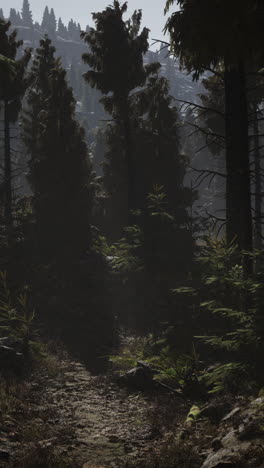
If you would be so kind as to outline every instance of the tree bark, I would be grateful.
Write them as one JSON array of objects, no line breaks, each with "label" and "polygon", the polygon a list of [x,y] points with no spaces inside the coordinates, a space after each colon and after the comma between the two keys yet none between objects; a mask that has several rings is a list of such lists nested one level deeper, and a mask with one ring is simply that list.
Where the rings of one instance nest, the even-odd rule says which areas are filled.
[{"label": "tree bark", "polygon": [[[243,62],[239,62],[236,66],[225,65],[225,102],[226,124],[226,165],[227,175],[226,198],[226,215],[227,223],[226,230],[228,243],[233,241],[238,245],[239,251],[243,250],[252,251],[253,245],[250,178],[248,126],[248,114],[244,67]],[[248,264],[246,270],[250,271],[252,265]]]},{"label": "tree bark", "polygon": [[4,144],[5,150],[4,163],[5,161],[4,168],[4,175],[5,193],[4,216],[8,237],[10,234],[10,230],[12,226],[12,173],[11,158],[10,137],[10,133],[9,110],[9,102],[6,98],[4,101],[4,136],[5,140]]},{"label": "tree bark", "polygon": [[129,108],[128,97],[123,100],[121,107],[121,117],[123,121],[124,134],[125,150],[126,161],[127,169],[127,199],[128,217],[128,221],[131,222],[131,212],[135,207],[135,188],[133,156],[130,119],[129,114]]},{"label": "tree bark", "polygon": [[253,125],[253,132],[254,136],[253,140],[254,150],[254,156],[255,178],[255,205],[254,209],[255,213],[254,240],[254,247],[259,250],[262,248],[262,236],[261,211],[261,207],[262,203],[261,202],[262,198],[261,193],[261,176],[260,155],[260,151],[259,146],[260,146],[258,133],[259,133],[258,117],[257,112],[257,105],[255,109]]}]

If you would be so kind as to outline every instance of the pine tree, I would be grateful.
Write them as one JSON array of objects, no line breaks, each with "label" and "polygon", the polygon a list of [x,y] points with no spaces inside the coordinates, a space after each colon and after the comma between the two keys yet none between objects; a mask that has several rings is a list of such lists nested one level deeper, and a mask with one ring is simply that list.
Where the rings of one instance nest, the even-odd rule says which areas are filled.
[{"label": "pine tree", "polygon": [[56,31],[57,27],[57,23],[54,11],[53,7],[52,9],[51,7],[50,11],[47,5],[44,10],[41,26],[41,29],[46,32],[49,36],[49,37],[54,38]]},{"label": "pine tree", "polygon": [[11,23],[0,19],[0,54],[3,58],[0,63],[3,66],[0,90],[0,99],[3,103],[4,121],[4,179],[5,205],[4,214],[8,237],[10,238],[11,229],[13,221],[12,212],[12,178],[11,138],[10,133],[10,123],[16,122],[21,106],[21,100],[25,92],[27,81],[25,77],[26,68],[31,56],[31,51],[26,49],[21,59],[16,60],[17,52],[24,42],[16,40],[17,35],[16,30],[10,33],[9,30]]},{"label": "pine tree", "polygon": [[80,41],[81,37],[82,29],[80,23],[78,23],[77,26],[77,35],[76,40],[79,41]]},{"label": "pine tree", "polygon": [[142,16],[141,11],[135,11],[131,19],[127,21],[123,21],[123,16],[127,9],[127,3],[122,4],[115,0],[112,6],[107,7],[104,11],[93,15],[96,27],[83,34],[83,38],[90,48],[89,52],[83,55],[83,61],[92,68],[85,74],[85,78],[90,85],[98,89],[106,96],[112,92],[112,98],[104,98],[105,109],[113,115],[116,121],[120,122],[121,135],[126,162],[127,208],[127,214],[134,206],[135,184],[132,151],[129,94],[134,89],[144,85],[147,76],[158,67],[154,65],[147,67],[143,66],[143,57],[148,49],[148,31],[145,27],[139,34]]},{"label": "pine tree", "polygon": [[57,23],[55,15],[54,10],[52,7],[50,11],[49,26],[49,31],[53,33],[54,34],[57,28]]},{"label": "pine tree", "polygon": [[50,14],[48,6],[46,6],[44,10],[41,26],[42,30],[47,32],[49,31],[50,19]]},{"label": "pine tree", "polygon": [[20,25],[22,24],[22,20],[20,12],[17,12],[17,24]]},{"label": "pine tree", "polygon": [[59,36],[63,38],[67,38],[68,36],[68,32],[67,28],[63,23],[61,19],[62,18],[59,18],[58,23],[58,27],[57,31]]},{"label": "pine tree", "polygon": [[[170,34],[173,51],[180,59],[182,66],[193,71],[196,79],[206,69],[217,71],[219,64],[224,65],[225,109],[226,166],[227,174],[226,197],[226,228],[228,241],[235,240],[240,249],[252,250],[252,224],[250,186],[248,126],[248,117],[245,76],[249,64],[253,63],[261,68],[263,61],[263,49],[261,45],[262,26],[264,13],[261,3],[256,0],[233,1],[231,5],[225,0],[221,2],[214,2],[207,0],[196,2],[189,0],[177,0],[181,10],[174,12],[167,22],[167,29]],[[167,0],[167,10],[175,1]]]},{"label": "pine tree", "polygon": [[23,138],[28,150],[30,156],[29,165],[30,166],[29,179],[32,186],[32,190],[35,191],[34,183],[35,177],[34,173],[35,163],[38,153],[38,144],[40,136],[39,114],[43,111],[45,104],[50,92],[49,79],[52,70],[55,66],[55,60],[54,56],[55,52],[55,48],[51,45],[51,41],[46,34],[43,39],[40,40],[40,47],[36,49],[35,56],[32,65],[29,77],[29,82],[32,84],[27,92],[26,97],[23,115]]},{"label": "pine tree", "polygon": [[32,27],[33,25],[32,17],[32,13],[30,10],[29,0],[23,0],[23,4],[21,13],[23,25],[28,27]]},{"label": "pine tree", "polygon": [[[182,185],[185,174],[186,160],[180,150],[180,140],[178,126],[178,113],[176,108],[173,104],[173,99],[169,94],[169,84],[166,79],[154,76],[149,78],[145,88],[130,98],[130,114],[133,125],[131,135],[134,150],[133,157],[133,165],[137,182],[134,202],[137,209],[144,213],[148,194],[153,192],[153,187],[162,187],[162,192],[166,193],[167,208],[175,219],[175,223],[181,226],[186,225],[188,218],[186,209],[190,207],[192,202],[192,193]],[[112,237],[119,237],[124,223],[126,207],[125,199],[126,187],[126,168],[123,154],[121,134],[123,128],[117,123],[109,125],[105,136],[107,150],[104,165],[104,185],[109,195],[107,206],[107,210]]]},{"label": "pine tree", "polygon": [[78,31],[76,22],[73,21],[73,19],[71,19],[68,24],[68,34],[71,40],[75,41],[78,36]]},{"label": "pine tree", "polygon": [[12,26],[16,26],[20,24],[21,19],[19,13],[13,8],[10,9],[9,18],[10,23],[11,21]]},{"label": "pine tree", "polygon": [[184,196],[182,191],[183,187],[183,181],[185,173],[186,161],[180,151],[179,121],[178,112],[172,98],[169,93],[169,84],[168,80],[157,75],[149,78],[146,86],[142,92],[135,95],[135,105],[139,118],[139,122],[138,137],[135,138],[139,143],[137,147],[136,154],[142,153],[142,157],[138,159],[138,172],[143,174],[142,181],[143,199],[150,192],[153,186],[162,186],[168,198],[168,208],[176,214],[175,210],[177,210],[180,204],[187,201]]},{"label": "pine tree", "polygon": [[[54,49],[51,45],[50,41],[47,37],[42,40],[33,64],[32,75],[34,79],[27,99],[29,112],[25,126],[25,142],[32,155],[32,159],[30,167],[32,186],[35,200],[34,205],[39,251],[45,260],[49,259],[63,264],[70,259],[78,259],[86,250],[89,246],[91,199],[90,179],[92,175],[91,165],[83,131],[74,119],[75,103],[71,88],[67,87],[66,72],[62,67],[59,60],[54,61]],[[33,137],[30,131],[30,120],[34,128]],[[35,116],[40,109],[37,122],[34,122]]]},{"label": "pine tree", "polygon": [[[36,192],[36,209],[38,232],[42,245],[48,253],[52,252],[63,261],[67,258],[77,258],[85,253],[89,245],[89,230],[91,203],[91,196],[89,182],[91,175],[91,168],[88,156],[84,133],[74,119],[75,103],[71,89],[67,87],[66,73],[61,67],[58,62],[50,79],[51,92],[47,103],[46,112],[41,120],[43,127],[40,144],[40,158],[36,165],[36,178],[35,182],[38,188]],[[47,176],[49,181],[48,188],[46,184]]]}]

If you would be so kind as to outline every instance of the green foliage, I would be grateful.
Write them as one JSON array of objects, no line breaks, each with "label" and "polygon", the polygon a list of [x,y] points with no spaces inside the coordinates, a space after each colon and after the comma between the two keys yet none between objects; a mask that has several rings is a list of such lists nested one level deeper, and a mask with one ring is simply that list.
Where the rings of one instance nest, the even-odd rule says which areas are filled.
[{"label": "green foliage", "polygon": [[50,92],[50,84],[49,79],[52,71],[55,66],[55,49],[52,45],[50,40],[46,34],[40,41],[39,47],[36,49],[29,76],[29,80],[30,86],[26,94],[26,102],[23,111],[22,121],[23,125],[23,132],[22,136],[30,155],[30,170],[29,179],[34,191],[34,164],[39,150],[38,145],[41,135],[42,128],[39,124],[39,115],[45,111],[45,105]]},{"label": "green foliage", "polygon": [[114,370],[120,373],[127,371],[136,366],[138,360],[144,359],[145,355],[144,350],[147,342],[147,338],[141,337],[130,336],[129,338],[120,349],[118,355],[112,355],[109,359],[113,366]]},{"label": "green foliage", "polygon": [[17,39],[17,32],[15,31],[10,32],[11,23],[0,19],[0,71],[1,75],[0,86],[0,100],[5,100],[9,102],[9,107],[10,111],[9,120],[12,122],[16,121],[19,112],[21,107],[21,99],[27,86],[27,80],[25,76],[26,68],[31,57],[31,50],[26,48],[21,58],[16,59],[17,52],[23,44],[23,41]]},{"label": "green foliage", "polygon": [[94,177],[90,156],[85,140],[84,131],[79,125],[75,118],[75,102],[72,91],[67,84],[66,73],[61,64],[60,60],[55,60],[54,55],[55,50],[47,36],[40,41],[40,45],[33,62],[31,74],[31,85],[27,98],[27,111],[24,118],[24,140],[31,155],[30,168],[30,180],[34,195],[34,213],[39,253],[47,262],[58,258],[60,262],[65,262],[67,258],[76,259],[85,254],[90,244],[90,222],[94,188],[92,184]]},{"label": "green foliage", "polygon": [[148,51],[148,29],[144,28],[139,34],[142,15],[141,11],[135,11],[131,18],[127,21],[123,21],[123,16],[127,10],[127,3],[121,4],[115,0],[112,5],[108,6],[104,11],[92,14],[95,22],[96,28],[90,28],[88,32],[83,34],[83,38],[90,48],[89,52],[83,55],[83,60],[92,68],[85,75],[86,80],[94,87],[101,90],[103,94],[113,93],[113,100],[115,104],[120,110],[124,103],[122,102],[128,95],[131,90],[144,84],[148,70],[143,64],[143,55]]},{"label": "green foliage", "polygon": [[38,347],[34,337],[36,337],[34,320],[35,318],[35,311],[30,302],[30,288],[25,286],[22,292],[20,293],[13,299],[10,289],[8,285],[7,276],[6,272],[0,272],[0,334],[3,336],[7,336],[19,343],[22,347],[23,352],[27,355],[31,351],[36,351]]},{"label": "green foliage", "polygon": [[165,326],[164,332],[157,338],[150,336],[145,348],[145,352],[144,359],[153,365],[159,370],[159,374],[157,375],[157,379],[175,386],[181,387],[183,391],[187,391],[197,383],[199,374],[198,370],[199,362],[199,357],[193,343],[190,354],[185,354],[178,348],[176,343],[171,339],[171,333],[175,338],[175,330],[171,327]]},{"label": "green foliage", "polygon": [[209,393],[212,394],[218,393],[227,390],[232,391],[251,390],[254,388],[254,384],[252,381],[248,381],[248,378],[250,370],[245,364],[241,363],[230,362],[220,365],[218,365],[209,372],[206,372],[201,375],[200,379],[209,389]]},{"label": "green foliage", "polygon": [[[247,58],[252,64],[252,56],[259,58],[263,55],[263,51],[260,45],[262,30],[263,8],[258,0],[233,0],[231,7],[228,0],[217,2],[209,0],[201,0],[197,3],[190,0],[168,0],[166,3],[166,13],[173,4],[177,3],[180,8],[172,13],[171,17],[167,20],[166,28],[171,37],[172,48],[175,54],[179,56],[182,64],[190,71],[196,70],[198,74],[208,68],[213,68],[218,65],[221,60],[225,59],[226,64],[231,64],[237,63],[238,58]],[[229,12],[228,17],[226,15],[227,7]]]},{"label": "green foliage", "polygon": [[142,236],[141,229],[136,225],[124,228],[125,234],[126,235],[115,244],[115,254],[111,262],[112,267],[114,271],[121,273],[129,273],[138,272],[142,271],[143,267],[142,261],[137,254],[138,249],[142,244]]},{"label": "green foliage", "polygon": [[[264,338],[264,322],[262,313],[264,301],[263,272],[256,273],[249,277],[244,274],[244,258],[250,256],[254,261],[263,257],[263,252],[258,251],[251,253],[244,252],[240,253],[234,244],[227,245],[225,241],[206,237],[198,261],[202,269],[202,275],[200,287],[195,291],[191,288],[186,288],[182,290],[196,300],[196,307],[200,306],[200,316],[207,330],[206,336],[197,337],[212,348],[220,363],[204,374],[201,379],[208,385],[212,392],[220,391],[227,387],[231,389],[240,385],[243,379],[251,386],[253,380],[261,377],[260,370],[263,364]],[[175,289],[176,294],[183,291]]]},{"label": "green foliage", "polygon": [[[1,82],[12,82],[12,81],[15,77],[17,69],[17,64],[15,61],[8,58],[2,55],[0,55],[0,64]],[[1,88],[0,95],[2,98],[5,94]]]},{"label": "green foliage", "polygon": [[195,405],[193,405],[190,410],[187,416],[186,421],[187,424],[192,424],[199,418],[200,412],[201,412],[199,407]]},{"label": "green foliage", "polygon": [[135,225],[124,228],[124,236],[117,242],[111,245],[108,244],[106,238],[102,236],[95,240],[93,248],[96,252],[100,253],[106,257],[111,267],[113,272],[121,274],[126,282],[128,274],[139,272],[143,270],[143,264],[138,254],[138,250],[142,244],[142,232],[138,225]]},{"label": "green foliage", "polygon": [[142,188],[139,184],[138,158],[136,144],[137,140],[136,129],[138,125],[138,115],[135,115],[135,108],[133,96],[137,94],[138,88],[144,88],[148,78],[157,73],[161,64],[144,65],[143,58],[149,47],[148,39],[149,29],[143,28],[140,32],[142,14],[141,10],[135,11],[130,19],[126,21],[122,18],[127,10],[127,3],[122,4],[116,0],[101,12],[93,14],[95,26],[82,35],[89,48],[89,52],[83,55],[83,61],[91,67],[84,76],[90,85],[101,91],[103,95],[102,102],[106,111],[113,117],[113,122],[109,124],[106,133],[107,150],[104,167],[104,183],[108,196],[106,203],[106,212],[109,232],[112,238],[116,240],[120,237],[124,225],[131,224],[130,212],[134,209],[142,208],[138,202],[138,193],[140,192],[142,202],[150,189],[147,185],[142,198]]},{"label": "green foliage", "polygon": [[162,220],[166,220],[170,222],[174,220],[173,216],[168,213],[167,208],[167,196],[165,192],[164,191],[164,187],[162,186],[154,185],[153,188],[153,193],[148,194],[147,199],[147,209],[148,207],[150,217],[158,217]]},{"label": "green foliage", "polygon": [[157,338],[152,333],[144,337],[132,338],[121,348],[119,354],[114,356],[109,356],[115,370],[119,372],[127,371],[136,366],[137,362],[142,360],[150,365],[156,371],[155,380],[169,384],[175,387],[180,387],[184,390],[190,387],[191,383],[195,383],[198,378],[197,366],[199,357],[196,352],[194,345],[192,352],[189,356],[182,354],[172,346],[167,337],[168,329]]}]

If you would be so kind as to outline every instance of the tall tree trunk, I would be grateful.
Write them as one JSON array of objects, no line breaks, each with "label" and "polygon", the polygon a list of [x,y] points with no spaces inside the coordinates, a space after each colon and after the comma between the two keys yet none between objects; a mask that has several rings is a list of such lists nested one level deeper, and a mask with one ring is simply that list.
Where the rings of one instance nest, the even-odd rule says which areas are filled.
[{"label": "tall tree trunk", "polygon": [[8,237],[10,236],[10,232],[12,225],[12,174],[11,159],[10,136],[10,132],[9,109],[9,103],[6,98],[4,101],[4,136],[5,140],[4,147],[5,145],[4,168],[4,173],[5,195],[4,216]]},{"label": "tall tree trunk", "polygon": [[[246,93],[244,66],[241,61],[237,66],[225,66],[225,101],[226,123],[226,162],[227,178],[226,197],[227,241],[230,242],[234,240],[240,250],[245,250],[252,251],[253,244],[251,204],[251,196],[249,162],[248,120],[247,98]],[[250,261],[246,268],[249,273],[251,269]]]},{"label": "tall tree trunk", "polygon": [[255,214],[256,220],[255,218],[254,241],[254,247],[260,250],[262,247],[262,240],[261,233],[262,235],[261,214],[261,204],[262,206],[261,199],[262,199],[261,192],[261,186],[262,188],[261,179],[260,154],[259,143],[259,129],[258,120],[257,107],[256,105],[253,120],[254,118],[253,125],[253,132],[254,136],[253,140],[254,150],[254,156],[255,178]]},{"label": "tall tree trunk", "polygon": [[131,210],[135,208],[136,201],[135,198],[136,194],[135,193],[135,179],[133,159],[133,154],[131,132],[131,127],[129,113],[129,109],[128,96],[123,99],[121,107],[121,112],[123,123],[124,133],[125,151],[127,170],[127,197],[128,217],[128,221],[132,220],[131,219]]}]

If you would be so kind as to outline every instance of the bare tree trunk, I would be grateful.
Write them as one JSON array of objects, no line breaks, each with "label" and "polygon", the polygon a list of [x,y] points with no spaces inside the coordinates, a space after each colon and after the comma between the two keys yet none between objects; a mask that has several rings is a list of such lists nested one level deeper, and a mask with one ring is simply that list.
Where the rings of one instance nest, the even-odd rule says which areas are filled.
[{"label": "bare tree trunk", "polygon": [[132,220],[131,219],[131,212],[135,207],[135,179],[133,159],[133,154],[131,132],[131,127],[130,123],[129,110],[128,97],[124,99],[122,105],[122,109],[121,113],[122,115],[124,132],[125,150],[126,159],[127,167],[127,197],[128,217],[128,221]]},{"label": "bare tree trunk", "polygon": [[[242,61],[236,66],[230,66],[226,65],[225,76],[225,102],[226,124],[226,163],[227,177],[226,196],[227,242],[235,241],[240,251],[243,250],[252,251],[253,245],[251,198],[249,155],[248,124],[248,114],[244,67]],[[245,270],[248,275],[252,270],[252,263],[248,257],[245,261]]]},{"label": "bare tree trunk", "polygon": [[9,110],[9,103],[7,99],[4,102],[4,134],[5,142],[4,171],[5,196],[4,215],[5,221],[8,237],[10,236],[10,232],[12,225],[12,173],[11,158],[10,137],[10,133]]},{"label": "bare tree trunk", "polygon": [[257,110],[257,105],[255,108],[253,127],[253,132],[254,136],[253,140],[254,148],[254,156],[255,178],[255,217],[254,242],[254,247],[259,250],[262,248],[262,239],[261,234],[262,236],[261,213],[261,185],[262,187],[261,180],[261,174],[259,140],[259,130]]}]

